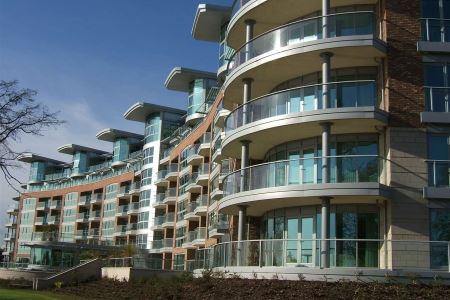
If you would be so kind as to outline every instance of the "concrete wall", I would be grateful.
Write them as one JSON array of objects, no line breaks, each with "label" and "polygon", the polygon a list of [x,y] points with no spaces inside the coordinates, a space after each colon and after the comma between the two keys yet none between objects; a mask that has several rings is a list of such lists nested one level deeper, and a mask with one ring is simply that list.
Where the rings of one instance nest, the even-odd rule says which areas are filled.
[{"label": "concrete wall", "polygon": [[102,260],[98,259],[92,260],[49,277],[45,278],[39,278],[34,281],[33,285],[33,289],[38,290],[44,289],[48,288],[53,287],[56,282],[62,282],[63,285],[69,285],[73,283],[82,282],[94,279],[101,279],[101,269],[103,265]]},{"label": "concrete wall", "polygon": [[132,280],[133,281],[152,278],[153,277],[166,278],[170,278],[179,276],[184,272],[176,271],[155,270],[143,269],[126,267],[118,268],[114,268],[106,267],[101,269],[102,278],[106,278],[124,281],[128,281]]},{"label": "concrete wall", "polygon": [[[392,188],[392,196],[388,203],[388,239],[397,240],[429,240],[429,234],[428,201],[423,198],[423,189],[427,184],[427,166],[425,162],[427,155],[427,146],[426,133],[424,129],[416,128],[399,128],[391,127],[389,130],[389,143],[390,148],[389,152],[390,166],[390,184]],[[413,247],[415,251],[420,250],[419,253],[412,253],[409,256],[401,244],[399,249],[395,249],[396,245],[392,245],[392,267],[396,267],[400,266],[404,267],[408,266],[408,259],[412,267],[423,268],[429,267],[429,253],[428,244],[415,247]]]},{"label": "concrete wall", "polygon": [[9,280],[16,280],[21,279],[32,282],[35,278],[45,278],[55,274],[54,272],[32,271],[22,270],[4,269],[0,269],[0,279]]}]

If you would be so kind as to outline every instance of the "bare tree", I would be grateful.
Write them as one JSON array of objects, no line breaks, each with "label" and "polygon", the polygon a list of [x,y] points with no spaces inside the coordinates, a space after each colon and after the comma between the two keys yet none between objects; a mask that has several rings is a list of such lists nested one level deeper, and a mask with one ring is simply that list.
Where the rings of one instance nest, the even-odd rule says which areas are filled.
[{"label": "bare tree", "polygon": [[9,185],[13,188],[17,190],[14,186],[14,183],[21,183],[14,176],[10,170],[20,167],[16,159],[20,153],[13,150],[11,146],[14,142],[20,141],[21,137],[25,135],[31,135],[38,136],[42,135],[42,131],[48,128],[55,127],[65,122],[58,119],[58,112],[51,112],[46,106],[36,102],[34,98],[38,93],[34,90],[23,88],[19,88],[17,81],[6,81],[0,80],[0,169]]}]

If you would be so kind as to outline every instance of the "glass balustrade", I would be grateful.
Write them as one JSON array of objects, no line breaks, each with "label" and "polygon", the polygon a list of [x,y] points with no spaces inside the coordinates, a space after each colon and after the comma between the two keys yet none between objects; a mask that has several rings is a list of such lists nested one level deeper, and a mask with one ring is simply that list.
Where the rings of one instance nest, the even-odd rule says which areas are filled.
[{"label": "glass balustrade", "polygon": [[426,104],[425,108],[427,112],[450,112],[449,102],[450,100],[450,88],[440,87],[425,87],[425,100]]},{"label": "glass balustrade", "polygon": [[[237,50],[229,62],[228,69],[231,72],[244,63],[256,57],[274,50],[289,46],[323,39],[322,32],[322,23],[323,17],[319,16],[294,22],[275,29],[261,35],[255,38]],[[360,11],[358,12],[350,12],[334,14],[328,16],[329,32],[328,38],[348,36],[375,34],[376,29],[374,12],[370,11]]]},{"label": "glass balustrade", "polygon": [[422,41],[435,42],[450,42],[450,19],[428,18],[421,19],[422,37]]},{"label": "glass balustrade", "polygon": [[233,4],[232,5],[232,13],[231,15],[233,16],[245,5],[252,0],[234,0]]},{"label": "glass balustrade", "polygon": [[428,180],[429,186],[438,187],[450,187],[450,160],[434,160],[430,161],[427,161],[428,165]]},{"label": "glass balustrade", "polygon": [[[322,157],[309,158],[292,160],[277,161],[249,167],[229,174],[224,180],[224,196],[232,195],[240,192],[266,188],[303,184],[317,184],[322,183]],[[385,160],[377,156],[363,155],[356,155],[354,156],[333,156],[329,157],[329,183],[351,183],[374,182],[383,182],[383,176],[385,168],[384,164]]]},{"label": "glass balustrade", "polygon": [[[239,107],[231,112],[227,117],[225,121],[225,133],[248,124],[271,117],[286,115],[303,112],[315,111],[323,109],[322,104],[323,85],[317,84],[282,91],[267,95],[253,100]],[[373,80],[363,80],[359,81],[350,81],[331,83],[328,85],[329,89],[329,108],[378,107],[378,102],[377,83]]]},{"label": "glass balustrade", "polygon": [[165,216],[156,216],[154,219],[154,226],[159,226],[163,224],[165,222],[166,218]]}]

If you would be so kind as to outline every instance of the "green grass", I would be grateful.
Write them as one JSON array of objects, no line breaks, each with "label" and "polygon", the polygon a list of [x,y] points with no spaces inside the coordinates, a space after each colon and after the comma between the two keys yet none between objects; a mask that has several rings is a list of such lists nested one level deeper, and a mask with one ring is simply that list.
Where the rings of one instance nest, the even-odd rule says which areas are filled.
[{"label": "green grass", "polygon": [[0,299],[3,300],[82,300],[83,298],[61,295],[48,292],[41,292],[30,290],[26,290],[10,289],[0,288]]}]

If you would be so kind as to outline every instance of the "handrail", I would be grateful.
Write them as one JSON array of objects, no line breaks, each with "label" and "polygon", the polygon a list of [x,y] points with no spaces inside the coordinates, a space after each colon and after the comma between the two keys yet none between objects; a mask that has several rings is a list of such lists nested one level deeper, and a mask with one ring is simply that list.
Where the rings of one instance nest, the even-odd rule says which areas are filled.
[{"label": "handrail", "polygon": [[[353,83],[375,83],[378,81],[374,80],[352,80],[350,81],[338,81],[326,83],[322,83],[306,85],[287,89],[279,91],[274,92],[254,98],[245,103],[240,105],[232,110],[226,117],[224,123],[225,124],[227,124],[228,120],[232,117],[235,112],[257,101],[262,100],[269,97],[285,93],[292,91],[301,90],[313,87],[322,87],[325,85],[333,85]],[[323,110],[324,108],[320,109]]]},{"label": "handrail", "polygon": [[303,19],[286,24],[276,27],[266,32],[260,34],[251,39],[236,50],[234,54],[231,56],[229,61],[227,65],[227,70],[230,70],[230,64],[234,59],[237,54],[248,45],[252,43],[256,40],[275,31],[292,26],[298,24],[315,20],[322,19],[326,17],[333,17],[343,15],[349,15],[365,13],[374,13],[374,11],[355,11],[351,12],[346,12],[324,15],[326,16],[319,16]]}]

